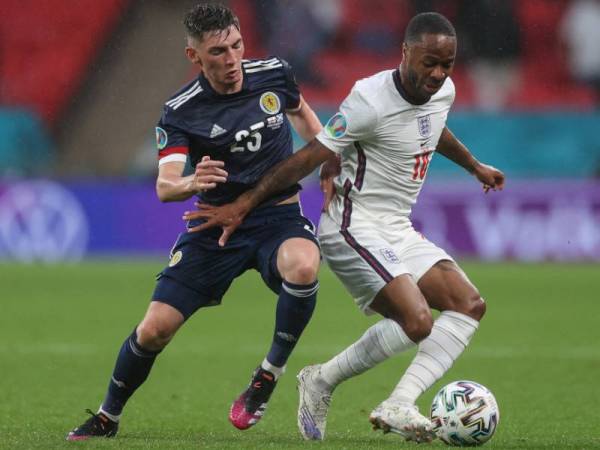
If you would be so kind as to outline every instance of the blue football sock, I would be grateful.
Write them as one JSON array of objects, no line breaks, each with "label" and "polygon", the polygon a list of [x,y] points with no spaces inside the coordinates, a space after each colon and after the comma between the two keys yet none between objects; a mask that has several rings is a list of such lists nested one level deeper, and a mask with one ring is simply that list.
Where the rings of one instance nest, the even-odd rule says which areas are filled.
[{"label": "blue football sock", "polygon": [[290,283],[284,280],[282,283],[282,288],[279,295],[276,312],[275,331],[271,348],[266,358],[269,363],[278,367],[283,367],[285,364],[313,313],[316,303],[316,297],[319,285],[317,281],[307,285],[299,285]]},{"label": "blue football sock", "polygon": [[121,413],[127,401],[135,391],[146,379],[159,352],[161,351],[156,352],[143,349],[137,342],[137,336],[135,328],[133,333],[126,339],[122,346],[118,355],[115,367],[111,378],[106,396],[102,404],[101,409],[113,416],[118,417]]}]

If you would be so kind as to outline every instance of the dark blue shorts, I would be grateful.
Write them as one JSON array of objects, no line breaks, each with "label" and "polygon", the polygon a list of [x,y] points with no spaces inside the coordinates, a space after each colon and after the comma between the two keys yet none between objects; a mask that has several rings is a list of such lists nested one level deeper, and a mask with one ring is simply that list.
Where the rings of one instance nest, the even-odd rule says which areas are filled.
[{"label": "dark blue shorts", "polygon": [[302,216],[299,204],[295,203],[290,205],[270,206],[257,209],[247,216],[242,224],[231,236],[225,247],[219,247],[218,240],[222,232],[221,228],[208,229],[200,232],[180,234],[171,252],[169,265],[157,276],[158,281],[152,299],[171,305],[182,313],[186,319],[201,307],[218,305],[234,279],[249,269],[254,269],[259,272],[267,286],[275,293],[279,293],[282,280],[276,265],[276,256],[279,246],[287,239],[298,237],[308,239],[318,244],[313,223]]}]

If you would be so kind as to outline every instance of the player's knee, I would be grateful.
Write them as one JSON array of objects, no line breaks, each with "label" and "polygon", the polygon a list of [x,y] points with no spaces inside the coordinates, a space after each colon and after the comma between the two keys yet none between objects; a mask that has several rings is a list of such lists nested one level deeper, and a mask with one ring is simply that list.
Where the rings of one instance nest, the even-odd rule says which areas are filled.
[{"label": "player's knee", "polygon": [[486,310],[486,305],[484,301],[481,297],[478,291],[475,290],[467,296],[460,298],[452,299],[448,302],[450,306],[448,309],[468,316],[478,321],[482,318]]},{"label": "player's knee", "polygon": [[444,299],[442,303],[443,306],[441,310],[446,311],[454,311],[468,316],[479,321],[484,316],[486,309],[486,305],[484,301],[477,290],[473,289],[468,294],[464,294],[460,296],[456,295],[447,295]]},{"label": "player's knee", "polygon": [[478,294],[471,298],[468,304],[468,310],[465,314],[474,319],[478,321],[482,319],[485,314],[486,310],[486,304],[483,298]]},{"label": "player's knee", "polygon": [[320,261],[320,255],[318,247],[312,242],[305,239],[294,238],[288,240],[281,245],[278,251],[277,258],[277,267],[282,278],[290,283],[303,285],[313,283],[317,278]]},{"label": "player's knee", "polygon": [[143,348],[152,351],[158,351],[163,349],[169,342],[175,333],[171,330],[160,326],[160,325],[153,323],[149,323],[144,321],[137,327],[137,343]]},{"label": "player's knee", "polygon": [[318,269],[318,264],[307,258],[303,259],[299,259],[287,270],[285,274],[282,274],[285,280],[291,283],[302,285],[313,283],[317,279]]},{"label": "player's knee", "polygon": [[407,320],[404,320],[401,325],[405,333],[413,342],[417,343],[425,339],[430,335],[433,325],[433,319],[430,310],[423,310]]}]

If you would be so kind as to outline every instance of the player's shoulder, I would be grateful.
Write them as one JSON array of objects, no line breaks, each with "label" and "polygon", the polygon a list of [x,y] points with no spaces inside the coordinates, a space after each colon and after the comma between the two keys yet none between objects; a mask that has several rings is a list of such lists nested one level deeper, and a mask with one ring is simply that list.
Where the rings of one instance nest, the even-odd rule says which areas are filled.
[{"label": "player's shoulder", "polygon": [[455,97],[455,85],[451,77],[447,77],[439,91],[435,95],[435,99],[439,101],[447,102],[452,103]]},{"label": "player's shoulder", "polygon": [[176,111],[193,99],[200,99],[205,91],[198,76],[176,91],[164,104],[165,110]]},{"label": "player's shoulder", "polygon": [[275,56],[271,56],[264,59],[246,59],[242,61],[242,67],[249,86],[250,90],[257,89],[261,89],[267,86],[273,87],[279,84],[284,85],[293,77],[292,71],[290,65],[282,58]]},{"label": "player's shoulder", "polygon": [[391,84],[393,70],[385,70],[356,81],[351,93],[351,97],[357,98],[361,101],[375,110],[379,109],[378,105],[382,102],[378,100],[380,97],[387,98],[390,96],[389,91]]},{"label": "player's shoulder", "polygon": [[380,72],[379,72],[365,78],[360,79],[355,82],[353,89],[354,90],[362,94],[365,94],[371,96],[374,94],[380,93],[388,86],[392,76],[393,70],[385,70]]},{"label": "player's shoulder", "polygon": [[242,59],[242,66],[246,74],[257,74],[265,72],[276,73],[280,72],[286,69],[290,65],[284,60],[276,56],[269,56],[269,57],[262,59],[255,58],[251,59]]},{"label": "player's shoulder", "polygon": [[451,77],[447,77],[442,87],[439,92],[442,95],[452,95],[452,97],[455,93],[455,85]]}]

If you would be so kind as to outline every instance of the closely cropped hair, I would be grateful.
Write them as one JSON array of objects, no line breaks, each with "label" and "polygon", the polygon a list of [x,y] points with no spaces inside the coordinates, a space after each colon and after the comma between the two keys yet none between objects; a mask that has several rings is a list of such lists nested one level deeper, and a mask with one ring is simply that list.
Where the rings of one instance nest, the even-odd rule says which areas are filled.
[{"label": "closely cropped hair", "polygon": [[445,36],[456,37],[456,32],[454,27],[448,19],[439,13],[431,12],[421,13],[413,17],[408,24],[405,33],[404,42],[409,44],[417,42],[421,40],[423,34],[440,34]]},{"label": "closely cropped hair", "polygon": [[187,12],[183,22],[188,35],[199,40],[203,38],[204,33],[211,32],[217,33],[221,31],[226,30],[231,26],[233,26],[240,30],[239,18],[227,7],[218,3],[202,3],[195,6]]}]

